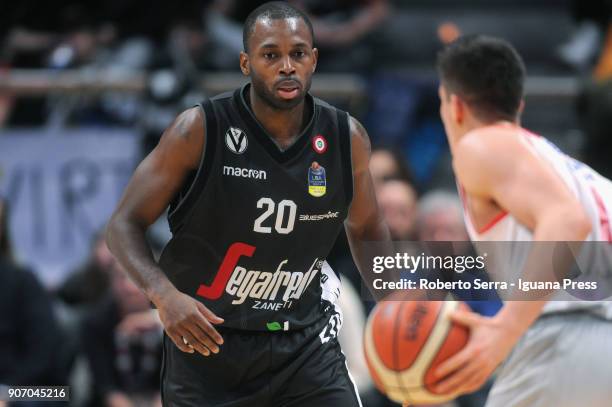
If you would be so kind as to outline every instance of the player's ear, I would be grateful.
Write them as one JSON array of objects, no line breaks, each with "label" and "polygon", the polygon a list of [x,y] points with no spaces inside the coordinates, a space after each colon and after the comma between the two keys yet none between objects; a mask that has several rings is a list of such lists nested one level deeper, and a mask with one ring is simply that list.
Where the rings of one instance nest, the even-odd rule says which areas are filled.
[{"label": "player's ear", "polygon": [[452,119],[454,123],[461,124],[463,123],[465,116],[465,110],[466,106],[462,99],[455,94],[450,94],[450,114]]},{"label": "player's ear", "polygon": [[250,63],[249,58],[247,53],[241,50],[240,55],[240,68],[243,74],[243,75],[247,76],[250,75]]},{"label": "player's ear", "polygon": [[315,72],[318,59],[318,50],[317,48],[313,48],[312,50],[313,56],[313,66],[312,70],[313,74]]}]

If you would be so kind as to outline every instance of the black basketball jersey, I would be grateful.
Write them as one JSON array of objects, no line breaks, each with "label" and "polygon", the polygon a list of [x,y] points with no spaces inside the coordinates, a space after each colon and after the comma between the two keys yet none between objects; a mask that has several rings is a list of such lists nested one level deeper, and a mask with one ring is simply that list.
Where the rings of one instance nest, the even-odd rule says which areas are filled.
[{"label": "black basketball jersey", "polygon": [[339,282],[325,261],[342,227],[352,198],[353,186],[348,114],[308,94],[305,101],[312,112],[307,126],[291,146],[283,152],[255,117],[247,101],[249,84],[240,89],[204,101],[201,106],[205,114],[206,139],[201,163],[188,188],[170,207],[169,221],[173,236],[164,249],[159,264],[170,280],[179,290],[196,298],[225,320],[223,325],[238,329],[275,331],[300,329],[317,321],[329,306],[322,299],[322,288],[335,291],[340,289],[325,287],[325,283]]}]

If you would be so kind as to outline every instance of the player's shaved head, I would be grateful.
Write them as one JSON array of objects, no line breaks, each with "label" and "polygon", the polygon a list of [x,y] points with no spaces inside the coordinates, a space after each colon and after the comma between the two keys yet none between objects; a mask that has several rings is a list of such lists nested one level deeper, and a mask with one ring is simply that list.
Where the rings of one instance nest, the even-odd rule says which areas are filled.
[{"label": "player's shaved head", "polygon": [[477,35],[462,37],[451,43],[438,54],[437,65],[442,84],[445,88],[448,94],[457,94],[471,107],[475,115],[484,121],[515,120],[519,112],[523,95],[524,83],[526,70],[522,59],[513,46],[504,40],[486,36]]},{"label": "player's shaved head", "polygon": [[310,33],[312,42],[311,41],[311,46],[314,42],[314,33],[312,24],[307,16],[301,11],[288,3],[279,1],[274,1],[263,4],[251,12],[248,16],[244,24],[243,31],[243,42],[244,52],[249,52],[249,42],[252,35],[255,30],[255,26],[258,21],[263,20],[294,19],[301,19],[306,25]]}]

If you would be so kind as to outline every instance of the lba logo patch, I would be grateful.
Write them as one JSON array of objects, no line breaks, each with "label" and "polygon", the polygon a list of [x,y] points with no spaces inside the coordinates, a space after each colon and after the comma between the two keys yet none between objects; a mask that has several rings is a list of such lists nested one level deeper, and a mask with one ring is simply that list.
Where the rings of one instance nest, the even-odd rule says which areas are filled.
[{"label": "lba logo patch", "polygon": [[248,144],[248,140],[246,134],[241,129],[233,127],[229,127],[225,135],[225,142],[228,149],[233,152],[237,154],[242,154],[246,149]]},{"label": "lba logo patch", "polygon": [[320,197],[326,194],[326,179],[325,168],[321,166],[315,161],[308,170],[308,190],[309,194],[315,197]]},{"label": "lba logo patch", "polygon": [[312,143],[313,148],[317,153],[322,154],[327,150],[328,145],[327,141],[322,135],[318,134],[313,138]]}]

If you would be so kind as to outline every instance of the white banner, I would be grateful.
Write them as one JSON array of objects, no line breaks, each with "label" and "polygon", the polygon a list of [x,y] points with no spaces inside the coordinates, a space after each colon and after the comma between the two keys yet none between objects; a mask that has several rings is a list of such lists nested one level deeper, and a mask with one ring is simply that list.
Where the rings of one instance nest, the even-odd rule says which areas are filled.
[{"label": "white banner", "polygon": [[56,134],[41,130],[6,131],[0,134],[0,194],[8,199],[11,211],[10,227],[14,249],[20,262],[32,268],[47,286],[56,286],[87,257],[93,235],[105,225],[121,195],[126,184],[134,169],[138,155],[139,139],[137,132],[127,130],[61,130]]}]

